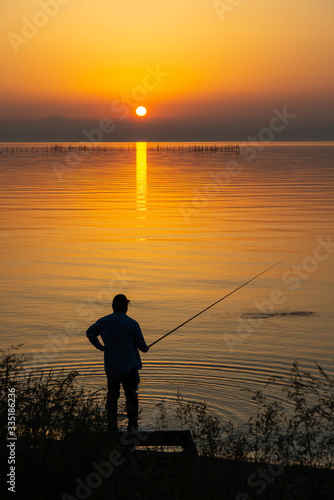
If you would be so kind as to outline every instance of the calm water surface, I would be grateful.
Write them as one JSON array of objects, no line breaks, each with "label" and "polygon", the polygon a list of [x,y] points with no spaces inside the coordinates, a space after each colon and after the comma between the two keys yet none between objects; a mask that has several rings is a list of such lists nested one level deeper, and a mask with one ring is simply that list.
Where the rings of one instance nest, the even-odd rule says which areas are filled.
[{"label": "calm water surface", "polygon": [[[162,399],[174,402],[178,388],[186,399],[208,402],[209,408],[223,420],[246,421],[254,410],[250,395],[243,389],[263,387],[270,376],[288,374],[294,360],[298,360],[302,368],[313,370],[315,361],[333,374],[334,345],[333,338],[334,247],[327,243],[334,239],[334,143],[275,143],[251,156],[247,151],[240,155],[221,153],[202,153],[156,150],[151,143],[121,144],[116,151],[83,154],[7,152],[0,153],[0,174],[2,189],[0,236],[2,290],[1,295],[1,348],[24,342],[22,351],[32,355],[31,366],[51,366],[57,369],[77,369],[91,389],[105,386],[102,353],[94,349],[85,336],[86,328],[100,317],[111,312],[110,302],[115,293],[124,292],[131,300],[129,315],[139,321],[148,344],[280,259],[288,257],[285,261],[167,338],[143,355],[140,392],[144,428],[153,427],[157,413],[156,404]],[[270,387],[274,398],[281,394]],[[260,318],[267,312],[275,315]]]}]

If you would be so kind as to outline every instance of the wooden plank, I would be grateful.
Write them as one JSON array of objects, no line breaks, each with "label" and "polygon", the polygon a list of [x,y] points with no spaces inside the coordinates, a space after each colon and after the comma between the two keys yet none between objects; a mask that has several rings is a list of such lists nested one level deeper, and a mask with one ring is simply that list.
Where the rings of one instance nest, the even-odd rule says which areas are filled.
[{"label": "wooden plank", "polygon": [[[110,448],[110,446],[116,445],[122,448],[133,448],[151,446],[175,446],[182,447],[186,456],[194,458],[197,457],[197,451],[190,432],[189,430],[179,431],[169,430],[171,431],[138,431],[102,432],[90,432],[80,434],[80,439],[95,446],[101,446]],[[77,437],[77,433],[70,433],[66,439],[69,439]]]},{"label": "wooden plank", "polygon": [[197,451],[194,443],[192,439],[190,431],[155,431],[143,433],[147,436],[146,440],[141,442],[139,446],[181,446],[186,454],[190,456],[197,456]]}]

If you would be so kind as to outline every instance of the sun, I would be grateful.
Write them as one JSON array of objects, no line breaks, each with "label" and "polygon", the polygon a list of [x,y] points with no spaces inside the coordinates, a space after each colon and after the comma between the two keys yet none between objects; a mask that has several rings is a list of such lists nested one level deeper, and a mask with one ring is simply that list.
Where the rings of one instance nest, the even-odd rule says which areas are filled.
[{"label": "sun", "polygon": [[146,108],[143,106],[139,106],[136,110],[136,114],[139,116],[145,116],[147,112]]}]

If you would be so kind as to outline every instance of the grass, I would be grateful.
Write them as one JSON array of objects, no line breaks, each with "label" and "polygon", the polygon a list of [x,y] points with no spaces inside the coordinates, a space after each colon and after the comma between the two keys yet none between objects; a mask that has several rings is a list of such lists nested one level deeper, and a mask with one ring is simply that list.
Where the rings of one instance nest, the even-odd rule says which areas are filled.
[{"label": "grass", "polygon": [[[294,465],[332,468],[334,464],[334,377],[329,375],[317,364],[317,375],[301,371],[297,362],[294,362],[288,377],[280,377],[279,381],[282,388],[282,397],[278,400],[266,396],[263,390],[249,391],[258,411],[250,417],[246,425],[234,425],[232,421],[222,424],[208,409],[206,403],[184,401],[182,395],[178,394],[174,410],[181,429],[189,428],[200,453],[205,456],[236,460],[243,460],[283,464],[285,466]],[[168,409],[163,402],[159,404],[160,416],[157,422],[161,429],[168,427]],[[277,383],[277,378],[269,380],[267,386]]]},{"label": "grass", "polygon": [[[265,395],[265,391],[249,391],[257,409],[246,425],[234,425],[232,421],[223,423],[209,411],[206,402],[185,401],[180,392],[172,406],[163,402],[159,403],[160,414],[157,420],[157,429],[168,429],[172,415],[173,428],[190,429],[200,457],[195,464],[184,458],[182,454],[145,451],[132,451],[132,446],[113,447],[110,439],[100,432],[105,429],[104,401],[99,392],[86,392],[77,380],[78,372],[56,374],[52,371],[42,370],[26,373],[24,366],[27,358],[15,347],[3,352],[0,361],[1,396],[0,400],[1,436],[4,443],[7,433],[7,404],[8,388],[15,388],[16,400],[17,449],[16,466],[17,498],[47,499],[60,498],[68,499],[79,498],[105,499],[206,498],[249,500],[254,498],[269,499],[330,499],[334,488],[334,378],[317,365],[317,374],[303,372],[295,362],[288,377],[279,380],[282,391],[281,399],[272,399]],[[0,458],[3,471],[8,469],[6,447],[2,447]],[[5,499],[7,485],[2,481],[0,493]],[[115,464],[110,455],[112,451],[116,453]],[[268,384],[275,384],[278,380],[270,380]],[[96,470],[103,463],[105,468]]]}]

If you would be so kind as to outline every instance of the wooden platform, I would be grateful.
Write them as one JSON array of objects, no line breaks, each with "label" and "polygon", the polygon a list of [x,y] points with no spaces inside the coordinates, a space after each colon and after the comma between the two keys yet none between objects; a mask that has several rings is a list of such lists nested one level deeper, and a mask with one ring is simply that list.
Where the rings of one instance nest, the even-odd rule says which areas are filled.
[{"label": "wooden platform", "polygon": [[[174,447],[182,447],[185,456],[192,458],[197,457],[197,451],[189,430],[180,431],[171,431],[123,431],[117,432],[91,432],[85,433],[80,436],[72,434],[72,438],[78,438],[85,441],[88,446],[108,448],[117,447],[131,451],[139,447],[158,447],[163,446]],[[71,434],[65,438],[71,440]]]},{"label": "wooden platform", "polygon": [[189,430],[183,431],[158,431],[144,432],[140,433],[146,438],[140,442],[138,446],[178,446],[183,448],[184,452],[187,456],[193,457],[197,456],[197,451]]}]

